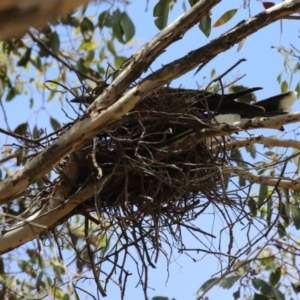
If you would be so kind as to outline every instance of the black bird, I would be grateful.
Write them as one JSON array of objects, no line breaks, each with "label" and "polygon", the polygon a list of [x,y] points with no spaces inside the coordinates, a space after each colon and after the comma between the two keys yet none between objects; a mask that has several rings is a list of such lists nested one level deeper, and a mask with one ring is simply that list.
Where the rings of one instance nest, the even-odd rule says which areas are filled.
[{"label": "black bird", "polygon": [[186,89],[163,88],[163,94],[169,95],[170,92],[176,98],[180,97],[189,105],[194,105],[200,109],[204,112],[213,112],[214,115],[221,114],[237,114],[244,117],[248,117],[253,116],[260,115],[265,112],[265,109],[259,106],[254,105],[241,102],[233,101],[243,96],[250,94],[255,91],[262,89],[261,87],[257,87],[253,88],[247,89],[234,93],[226,94],[221,94],[198,90]]},{"label": "black bird", "polygon": [[270,97],[266,99],[250,104],[236,101],[235,100],[243,96],[263,88],[257,87],[249,89],[246,89],[242,91],[234,93],[221,95],[216,93],[204,92],[199,91],[191,90],[185,90],[185,95],[190,94],[187,98],[187,102],[196,105],[204,111],[210,111],[216,114],[238,114],[242,118],[247,118],[269,116],[273,116],[288,113],[297,98],[297,92],[289,92]]},{"label": "black bird", "polygon": [[269,115],[269,116],[278,114],[279,113],[289,113],[291,110],[291,108],[298,96],[298,93],[293,91],[273,96],[257,102],[253,105],[262,107],[266,110],[265,111],[264,115]]},{"label": "black bird", "polygon": [[[289,92],[273,96],[263,100],[251,104],[234,101],[237,99],[258,90],[263,89],[260,87],[256,87],[229,94],[221,94],[197,90],[165,87],[155,93],[156,96],[162,99],[165,97],[170,99],[175,98],[180,98],[187,103],[187,105],[194,105],[200,109],[206,114],[208,112],[212,112],[216,115],[221,114],[237,114],[241,118],[248,118],[270,116],[274,116],[290,112],[291,107],[297,98],[298,94],[295,92]],[[71,102],[91,104],[103,91],[108,86],[104,84],[94,89],[91,94],[83,95],[71,100]]]}]

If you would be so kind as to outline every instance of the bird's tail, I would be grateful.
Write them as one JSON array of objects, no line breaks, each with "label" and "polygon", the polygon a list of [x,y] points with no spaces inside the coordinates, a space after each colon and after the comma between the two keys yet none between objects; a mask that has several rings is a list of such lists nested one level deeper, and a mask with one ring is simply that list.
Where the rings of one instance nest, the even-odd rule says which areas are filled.
[{"label": "bird's tail", "polygon": [[298,93],[293,91],[273,96],[255,103],[253,105],[262,107],[265,109],[266,113],[277,112],[285,112],[287,113],[291,111],[291,107],[294,103],[298,97]]}]

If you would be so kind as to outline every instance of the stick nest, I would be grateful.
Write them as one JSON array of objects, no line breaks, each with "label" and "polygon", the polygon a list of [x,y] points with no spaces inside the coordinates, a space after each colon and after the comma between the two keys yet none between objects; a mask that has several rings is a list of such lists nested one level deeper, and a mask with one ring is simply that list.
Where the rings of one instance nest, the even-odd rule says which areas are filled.
[{"label": "stick nest", "polygon": [[[198,107],[194,100],[201,92],[180,89],[164,88],[145,99],[129,113],[104,132],[100,132],[97,136],[93,154],[101,171],[103,176],[114,174],[97,197],[84,203],[84,207],[95,208],[95,204],[102,213],[119,218],[140,221],[146,216],[151,216],[157,226],[167,218],[172,224],[193,219],[197,213],[198,208],[208,201],[230,205],[230,201],[224,198],[224,184],[222,180],[219,167],[227,162],[224,151],[212,155],[206,140],[183,150],[171,146],[178,139],[194,130],[201,130],[212,126],[212,117]],[[87,177],[93,183],[93,177],[97,175],[92,163],[84,163],[79,182],[86,182]]]}]

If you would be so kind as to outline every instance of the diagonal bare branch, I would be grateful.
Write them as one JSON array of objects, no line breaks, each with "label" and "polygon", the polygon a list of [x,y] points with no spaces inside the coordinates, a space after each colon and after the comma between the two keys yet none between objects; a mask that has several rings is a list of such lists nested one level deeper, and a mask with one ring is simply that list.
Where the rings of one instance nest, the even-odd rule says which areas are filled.
[{"label": "diagonal bare branch", "polygon": [[293,179],[284,179],[267,176],[257,175],[252,173],[245,169],[238,167],[222,167],[222,172],[226,174],[235,174],[241,176],[246,179],[252,183],[255,183],[265,185],[290,189],[299,191],[300,189],[300,184],[299,180]]},{"label": "diagonal bare branch", "polygon": [[281,139],[269,137],[261,136],[263,135],[257,135],[259,136],[254,136],[240,140],[234,140],[229,142],[225,144],[221,143],[212,147],[212,152],[215,153],[219,152],[221,149],[227,151],[244,147],[255,144],[259,144],[272,147],[276,147],[294,148],[300,150],[300,142],[296,140],[290,139]]},{"label": "diagonal bare branch", "polygon": [[2,236],[0,238],[0,255],[15,248],[33,239],[46,230],[54,226],[54,225],[65,217],[80,204],[94,195],[95,191],[100,192],[110,176],[107,176],[88,186],[63,203],[52,199],[47,200],[53,203],[53,207],[47,203],[44,207],[28,218],[19,222],[13,227],[6,232],[2,232]]}]

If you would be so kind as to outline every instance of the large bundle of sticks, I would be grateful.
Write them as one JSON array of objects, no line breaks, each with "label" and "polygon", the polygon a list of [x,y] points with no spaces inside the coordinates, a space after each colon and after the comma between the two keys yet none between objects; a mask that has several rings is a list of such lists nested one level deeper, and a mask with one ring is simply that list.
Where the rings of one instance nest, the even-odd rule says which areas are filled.
[{"label": "large bundle of sticks", "polygon": [[[90,148],[104,176],[114,174],[96,199],[96,205],[103,212],[124,218],[139,220],[145,216],[151,216],[158,224],[166,217],[174,222],[194,218],[197,209],[209,201],[231,205],[233,203],[224,196],[224,183],[220,171],[220,167],[227,162],[227,157],[223,151],[212,154],[210,150],[210,139],[206,140],[180,151],[169,147],[177,139],[187,134],[192,130],[201,130],[215,125],[213,114],[209,113],[195,101],[200,92],[188,90],[168,88],[163,88],[145,99],[132,111],[104,132],[98,134],[96,140],[96,147]],[[95,175],[90,164],[84,162],[79,183],[92,182]],[[88,206],[95,207],[95,198],[84,204],[85,209]]]}]

